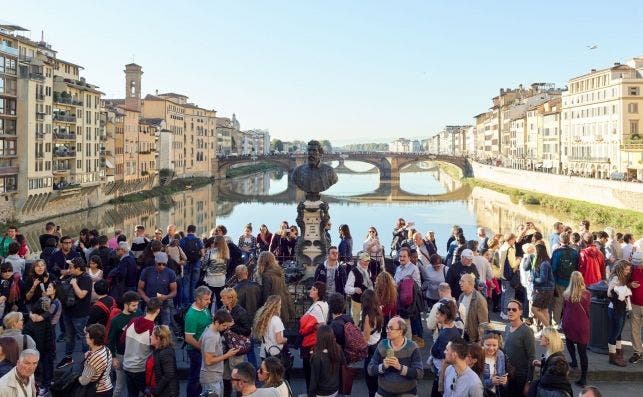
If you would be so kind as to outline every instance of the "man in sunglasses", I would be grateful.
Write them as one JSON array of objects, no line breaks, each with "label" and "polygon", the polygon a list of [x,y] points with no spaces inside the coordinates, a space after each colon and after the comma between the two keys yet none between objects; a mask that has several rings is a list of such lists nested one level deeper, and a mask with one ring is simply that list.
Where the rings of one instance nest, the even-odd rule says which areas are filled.
[{"label": "man in sunglasses", "polygon": [[535,341],[533,330],[523,322],[522,317],[523,309],[522,305],[519,301],[512,299],[507,304],[506,310],[509,322],[505,329],[504,338],[505,355],[507,356],[507,361],[514,369],[514,371],[508,380],[507,389],[507,395],[511,396],[518,395],[522,395],[525,384],[533,378],[533,362],[535,358]]},{"label": "man in sunglasses", "polygon": [[248,362],[242,362],[234,367],[231,374],[231,380],[233,388],[238,391],[241,396],[246,397],[279,397],[279,395],[275,388],[270,387],[268,388],[261,388],[259,389],[255,386],[256,378],[255,368]]},{"label": "man in sunglasses", "polygon": [[457,336],[449,342],[445,350],[445,362],[451,365],[445,370],[444,397],[483,397],[483,388],[481,380],[478,376],[467,364],[466,359],[468,351],[467,341]]},{"label": "man in sunglasses", "polygon": [[143,269],[138,284],[138,292],[142,299],[147,302],[152,298],[158,298],[162,303],[160,315],[160,325],[170,325],[170,305],[177,292],[177,285],[175,272],[167,267],[168,259],[168,255],[163,252],[156,252],[154,255],[155,266]]}]

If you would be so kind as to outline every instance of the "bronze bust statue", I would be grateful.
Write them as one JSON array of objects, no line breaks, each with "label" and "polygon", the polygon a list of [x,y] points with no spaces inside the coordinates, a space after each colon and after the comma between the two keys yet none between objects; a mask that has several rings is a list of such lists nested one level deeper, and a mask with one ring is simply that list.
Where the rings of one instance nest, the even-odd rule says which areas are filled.
[{"label": "bronze bust statue", "polygon": [[308,142],[307,152],[308,154],[308,163],[295,168],[292,174],[292,181],[298,188],[306,192],[306,199],[310,201],[316,201],[320,200],[320,192],[324,191],[328,189],[337,182],[338,178],[334,169],[330,166],[325,164],[321,164],[321,156],[323,153],[323,149],[320,143],[316,140],[312,140]]}]

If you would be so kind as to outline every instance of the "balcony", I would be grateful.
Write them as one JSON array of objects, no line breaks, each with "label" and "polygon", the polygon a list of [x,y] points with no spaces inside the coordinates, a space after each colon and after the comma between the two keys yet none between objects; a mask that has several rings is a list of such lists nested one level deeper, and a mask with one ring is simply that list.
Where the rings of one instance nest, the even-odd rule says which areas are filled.
[{"label": "balcony", "polygon": [[69,165],[62,163],[56,164],[54,163],[52,167],[52,169],[53,173],[58,174],[66,173],[70,172],[71,168],[71,165]]},{"label": "balcony", "polygon": [[19,60],[23,62],[30,62],[33,58],[34,57],[26,54],[19,54]]},{"label": "balcony", "polygon": [[623,141],[622,145],[620,146],[621,150],[628,151],[643,151],[643,138],[642,138],[637,134],[633,134],[633,138],[625,138]]},{"label": "balcony", "polygon": [[610,163],[610,161],[609,157],[600,157],[578,156],[569,156],[568,159],[570,161],[574,161],[592,163]]},{"label": "balcony", "polygon": [[83,102],[79,100],[75,99],[74,99],[69,96],[64,95],[58,92],[54,92],[53,99],[55,103],[65,104],[69,105],[78,106],[83,106]]},{"label": "balcony", "polygon": [[42,112],[36,112],[36,120],[41,121],[43,121],[45,117],[46,113]]},{"label": "balcony", "polygon": [[0,167],[0,176],[14,175],[19,173],[19,169],[17,166],[15,167],[8,166],[10,167]]},{"label": "balcony", "polygon": [[79,189],[81,188],[80,184],[70,183],[66,181],[59,181],[61,182],[54,183],[53,186],[53,190],[65,191],[76,190],[74,189]]},{"label": "balcony", "polygon": [[72,133],[64,132],[54,132],[53,134],[54,140],[58,140],[75,141],[76,139],[76,134]]},{"label": "balcony", "polygon": [[72,149],[64,148],[60,149],[56,149],[53,153],[53,156],[57,158],[75,157],[76,155],[76,151]]},{"label": "balcony", "polygon": [[13,56],[18,57],[19,53],[19,52],[18,48],[10,47],[7,43],[3,42],[0,42],[0,51]]},{"label": "balcony", "polygon": [[54,112],[53,116],[53,120],[55,121],[71,123],[76,123],[76,116],[74,115],[69,114],[65,113],[60,113]]}]

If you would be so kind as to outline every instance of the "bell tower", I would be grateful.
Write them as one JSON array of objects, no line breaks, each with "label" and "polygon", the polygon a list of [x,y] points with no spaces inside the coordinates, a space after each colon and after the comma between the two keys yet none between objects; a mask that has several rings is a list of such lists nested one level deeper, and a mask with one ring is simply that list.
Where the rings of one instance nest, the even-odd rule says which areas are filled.
[{"label": "bell tower", "polygon": [[143,73],[141,66],[133,63],[125,65],[125,71],[124,69],[126,82],[125,99],[125,106],[129,109],[135,110],[141,112],[141,78]]}]

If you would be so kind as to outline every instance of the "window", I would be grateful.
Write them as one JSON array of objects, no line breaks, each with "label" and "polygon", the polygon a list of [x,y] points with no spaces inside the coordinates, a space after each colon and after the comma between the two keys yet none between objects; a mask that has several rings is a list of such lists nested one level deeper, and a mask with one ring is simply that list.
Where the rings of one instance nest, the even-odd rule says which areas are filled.
[{"label": "window", "polygon": [[639,133],[638,128],[638,120],[630,120],[630,134],[637,134]]},{"label": "window", "polygon": [[638,113],[638,103],[631,103],[629,104],[628,105],[628,113]]},{"label": "window", "polygon": [[638,96],[639,94],[639,87],[628,87],[628,95],[633,96]]}]

